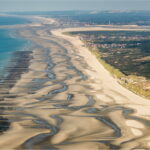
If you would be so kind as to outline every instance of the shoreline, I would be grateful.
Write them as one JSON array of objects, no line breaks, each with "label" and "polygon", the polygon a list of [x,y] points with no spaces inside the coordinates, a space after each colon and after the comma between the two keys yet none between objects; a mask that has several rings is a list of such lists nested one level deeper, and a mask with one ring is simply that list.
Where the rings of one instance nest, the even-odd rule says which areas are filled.
[{"label": "shoreline", "polygon": [[[53,30],[52,33],[56,36],[64,39],[68,41],[77,49],[77,54],[78,52],[80,56],[82,56],[87,63],[94,71],[94,73],[93,74],[88,71],[86,72],[90,77],[96,81],[100,80],[99,79],[103,82],[101,84],[103,85],[104,91],[110,92],[113,96],[113,91],[117,92],[116,93],[116,95],[114,94],[115,99],[113,99],[115,104],[118,105],[124,105],[124,107],[127,107],[133,109],[131,110],[136,110],[134,113],[135,116],[140,116],[144,119],[149,119],[145,116],[148,116],[150,113],[150,101],[134,93],[128,89],[119,84],[117,80],[113,77],[112,76],[109,71],[104,68],[104,67],[90,51],[87,47],[85,47],[83,42],[81,41],[79,37],[74,37],[64,34],[66,31],[66,29],[61,29],[57,30]],[[135,136],[139,136],[142,135],[139,125],[136,121],[128,120],[125,123],[124,121],[126,127],[131,128],[132,132]],[[98,92],[95,96],[99,99],[103,98],[105,99],[104,101],[109,103],[111,101],[104,98],[106,98],[103,94],[99,93]],[[115,120],[119,121],[121,123],[115,116],[113,117],[112,115],[112,119]],[[124,97],[123,99],[119,96],[123,96]],[[69,30],[71,33],[71,30],[69,29],[67,29],[67,31]],[[97,87],[95,88],[99,88],[101,87]],[[106,94],[108,93],[103,92]],[[75,29],[73,30],[78,30],[76,29]]]},{"label": "shoreline", "polygon": [[[56,36],[63,38],[67,40],[71,43],[78,49],[79,49],[78,51],[85,59],[90,66],[91,66],[90,61],[92,61],[92,63],[95,63],[95,66],[92,64],[95,69],[96,71],[97,69],[98,74],[102,73],[102,72],[104,73],[103,78],[106,83],[105,84],[110,86],[109,83],[109,82],[114,84],[118,86],[119,88],[116,89],[119,89],[120,88],[121,91],[126,92],[128,92],[126,93],[132,97],[128,99],[136,98],[139,99],[140,102],[141,100],[148,101],[144,98],[143,98],[136,94],[130,91],[126,88],[119,84],[116,79],[111,76],[108,70],[105,69],[103,65],[99,63],[95,56],[89,51],[87,47],[84,47],[84,43],[81,41],[79,37],[75,36],[75,37],[64,34],[66,32],[79,31],[78,28],[66,28],[68,29],[63,29],[53,30],[52,33]],[[108,80],[106,79],[108,76]],[[86,54],[87,52],[87,56]]]},{"label": "shoreline", "polygon": [[[32,52],[30,49],[31,45],[29,45],[28,41],[25,42],[23,46],[19,47],[19,50],[14,50],[16,51],[11,52],[11,55],[7,63],[4,67],[2,71],[2,73],[0,77],[0,99],[1,111],[0,109],[1,114],[0,119],[1,117],[0,124],[0,133],[3,134],[11,129],[11,119],[5,115],[5,111],[10,108],[13,107],[11,102],[10,105],[8,99],[14,99],[18,97],[18,95],[10,92],[16,85],[18,81],[23,77],[21,76],[29,71],[29,67],[32,59]],[[11,28],[15,30],[12,34],[12,32],[9,32],[9,36],[12,38],[22,38],[24,41],[25,39],[19,35],[17,28]],[[8,102],[8,106],[7,107],[4,105],[2,104],[7,104]],[[3,28],[1,29],[6,29],[7,28]],[[0,27],[1,28],[1,25]]]},{"label": "shoreline", "polygon": [[[119,84],[132,92],[137,95],[147,99],[148,100],[149,100],[149,96],[145,96],[150,92],[144,90],[144,89],[141,88],[136,86],[136,85],[130,83],[126,83],[125,81],[130,79],[131,77],[130,78],[122,73],[120,70],[114,67],[109,64],[108,64],[103,60],[100,58],[100,53],[95,47],[94,50],[91,48],[86,46],[86,42],[85,44],[81,39],[79,35],[75,35],[75,36],[69,33],[76,32],[93,31],[97,31],[150,31],[150,30],[144,29],[140,30],[142,29],[136,30],[138,29],[127,29],[121,28],[123,29],[111,28],[112,29],[107,28],[107,30],[106,29],[105,27],[97,28],[98,27],[93,28],[92,26],[92,28],[88,27],[90,28],[84,27],[86,28],[80,27],[82,28],[67,28],[62,30],[63,34],[68,35],[74,37],[78,37],[80,41],[81,40],[82,44],[82,46],[87,48],[95,57],[99,62],[99,63],[103,65],[106,70],[110,72],[110,73],[113,77],[114,78],[116,79]],[[137,75],[135,80],[139,79]],[[127,27],[129,26],[124,26]],[[97,30],[98,29],[100,30]],[[142,93],[144,94],[141,94]]]},{"label": "shoreline", "polygon": [[1,100],[3,96],[3,99],[7,98],[7,94],[11,94],[9,93],[12,88],[16,86],[16,84],[21,78],[21,76],[27,72],[28,72],[30,64],[30,62],[32,59],[32,51],[17,51],[15,52],[14,52],[12,57],[10,61],[11,62],[15,64],[11,65],[7,65],[9,66],[5,67],[4,73],[5,72],[6,75],[7,73],[6,77],[3,77],[2,82],[1,80],[0,87],[1,91],[4,91],[0,93],[1,95],[0,94]]},{"label": "shoreline", "polygon": [[26,72],[28,72],[29,66],[32,59],[32,51],[29,49],[32,47],[26,39],[21,36],[20,35],[18,30],[17,29],[13,29],[16,31],[10,31],[9,35],[12,39],[17,37],[18,40],[19,38],[24,41],[26,42],[20,47],[19,46],[19,50],[16,50],[12,52],[11,53],[10,51],[11,55],[8,61],[3,70],[3,74],[1,76],[0,88],[4,88],[4,87],[9,90],[14,87],[17,81],[20,80],[21,76]]},{"label": "shoreline", "polygon": [[7,104],[13,103],[11,110],[6,110],[5,114],[12,120],[10,128],[4,134],[0,136],[0,146],[6,149],[44,149],[45,147],[50,149],[54,148],[59,149],[111,149],[114,147],[129,149],[127,148],[135,148],[141,144],[142,146],[149,147],[150,145],[148,133],[149,126],[148,122],[150,113],[150,102],[140,97],[121,86],[98,61],[84,45],[84,43],[77,37],[71,37],[63,34],[63,30],[52,30],[48,27],[43,25],[41,28],[26,28],[20,32],[20,35],[34,42],[36,46],[32,48],[32,59],[30,62],[28,71],[23,73],[15,85],[10,91],[10,95],[17,95],[17,97],[6,98]]},{"label": "shoreline", "polygon": [[[27,72],[28,72],[31,58],[31,51],[15,51],[11,59],[11,62],[15,62],[15,64],[11,66],[7,66],[7,76],[2,79],[1,78],[0,87],[0,100],[1,108],[0,112],[1,114],[5,114],[5,108],[7,111],[7,107],[6,109],[4,105],[3,107],[3,103],[7,103],[7,99],[14,99],[18,97],[18,95],[11,93],[10,92],[12,88],[16,86],[16,84],[21,78],[21,76]],[[11,127],[11,124],[9,118],[6,117],[8,116],[2,115],[0,117],[0,133],[3,134],[5,132],[9,131]],[[12,106],[10,105],[12,104],[8,105],[8,108]]]}]

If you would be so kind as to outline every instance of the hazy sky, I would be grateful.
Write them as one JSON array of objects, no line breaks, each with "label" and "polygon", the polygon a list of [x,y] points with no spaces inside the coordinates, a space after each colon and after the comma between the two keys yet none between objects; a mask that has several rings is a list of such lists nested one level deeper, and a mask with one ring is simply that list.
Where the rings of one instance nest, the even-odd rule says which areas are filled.
[{"label": "hazy sky", "polygon": [[150,10],[150,0],[0,0],[0,12],[5,11],[44,11],[63,10]]}]

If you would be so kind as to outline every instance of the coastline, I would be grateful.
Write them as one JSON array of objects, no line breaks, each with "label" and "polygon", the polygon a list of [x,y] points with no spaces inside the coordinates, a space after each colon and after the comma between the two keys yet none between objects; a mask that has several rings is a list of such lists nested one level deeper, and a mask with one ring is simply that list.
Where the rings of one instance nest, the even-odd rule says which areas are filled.
[{"label": "coastline", "polygon": [[34,42],[36,46],[32,48],[32,58],[29,63],[28,70],[22,74],[20,78],[10,90],[10,95],[15,95],[18,97],[12,97],[6,98],[7,103],[13,103],[12,111],[6,110],[5,114],[12,122],[9,130],[0,136],[0,146],[7,149],[42,149],[47,148],[74,149],[100,149],[123,148],[128,149],[137,147],[138,143],[142,143],[146,147],[150,147],[149,136],[149,125],[147,125],[150,113],[150,102],[121,86],[99,62],[84,45],[84,43],[77,37],[72,37],[63,34],[64,30],[55,30],[51,31],[47,26],[43,26],[40,28],[26,28],[20,32],[20,35]]},{"label": "coastline", "polygon": [[[0,85],[1,91],[3,91],[3,89],[7,91],[6,94],[8,94],[12,87],[13,88],[18,80],[20,80],[21,76],[26,72],[28,72],[29,66],[32,59],[32,51],[30,51],[31,44],[30,46],[28,42],[28,41],[24,39],[24,38],[19,35],[19,31],[17,29],[13,29],[16,31],[9,31],[9,28],[1,28],[6,30],[8,29],[7,33],[8,38],[14,39],[18,39],[15,41],[16,40],[12,41],[17,43],[14,47],[10,47],[8,48],[8,53],[10,53],[9,59],[8,59],[6,63],[4,61],[4,64],[1,76],[1,80]],[[9,49],[13,49],[12,48],[15,50],[11,51]],[[18,42],[20,45],[18,47]],[[2,99],[2,94],[1,97]],[[21,43],[19,43],[20,41]],[[4,96],[3,98],[5,98]]]},{"label": "coastline", "polygon": [[[108,71],[100,64],[96,58],[88,49],[89,48],[84,47],[84,43],[81,41],[79,37],[75,36],[75,37],[64,34],[66,32],[79,31],[78,28],[67,28],[69,29],[65,29],[53,30],[52,32],[54,35],[65,39],[69,41],[77,49],[81,56],[82,55],[85,59],[86,61],[89,65],[90,66],[94,68],[94,69],[97,73],[97,76],[96,73],[93,77],[94,79],[99,78],[100,75],[104,82],[105,86],[112,89],[112,87],[116,88],[120,93],[124,93],[124,96],[125,94],[127,98],[131,100],[130,103],[132,102],[135,103],[138,102],[142,104],[142,102],[145,103],[150,102],[146,100],[146,99],[139,96],[125,88],[118,83],[117,80],[110,75],[109,71]],[[134,100],[132,99],[136,99],[136,102]]]},{"label": "coastline", "polygon": [[[102,99],[107,103],[111,103],[111,100],[106,98],[105,93],[106,95],[109,93],[113,99],[114,103],[117,105],[122,105],[125,107],[131,108],[132,110],[136,110],[134,113],[135,116],[140,116],[144,119],[148,119],[148,117],[147,117],[150,113],[150,101],[136,94],[119,84],[117,80],[113,78],[109,71],[107,71],[104,67],[97,59],[94,54],[92,54],[88,48],[84,46],[84,44],[80,39],[79,37],[75,36],[71,36],[64,34],[64,33],[73,31],[71,29],[61,29],[57,30],[53,30],[52,33],[56,36],[64,39],[70,42],[74,46],[77,51],[76,52],[80,54],[87,63],[94,71],[94,73],[93,73],[86,69],[86,73],[95,81],[99,81],[100,80],[101,82],[98,88],[98,85],[93,85],[94,88],[100,89],[102,84],[104,96],[102,93],[96,93],[95,95],[98,99]],[[143,128],[145,127],[139,127],[141,126],[138,122],[128,119],[130,120],[125,121],[123,126],[122,130],[124,130],[123,128],[130,128],[132,132],[135,136],[141,136],[142,134],[141,129],[139,128]],[[116,116],[111,116],[113,120],[116,120],[121,124],[120,120],[115,117]],[[74,29],[73,28],[74,31],[78,31],[78,28]]]},{"label": "coastline", "polygon": [[7,68],[6,74],[7,72],[7,76],[2,79],[4,81],[0,84],[3,88],[4,86],[4,85],[9,89],[10,89],[15,86],[16,82],[19,80],[20,80],[22,74],[25,74],[23,73],[28,72],[28,68],[31,60],[32,59],[31,54],[32,56],[32,52],[30,51],[17,51],[15,52],[14,52],[12,57],[11,60],[10,60],[12,64],[15,63],[13,64],[15,65],[10,65],[5,68],[5,71]]},{"label": "coastline", "polygon": [[[124,87],[136,94],[140,96],[149,100],[150,96],[149,94],[149,90],[145,90],[141,87],[132,83],[129,82],[129,83],[125,81],[130,80],[137,81],[137,83],[139,79],[142,78],[141,80],[145,77],[135,76],[127,76],[124,74],[118,69],[114,67],[109,64],[108,64],[103,60],[101,59],[101,55],[99,51],[94,47],[93,49],[91,46],[91,48],[86,45],[86,42],[82,41],[82,39],[76,35],[82,42],[83,47],[87,47],[89,50],[97,59],[111,74],[118,82],[120,84]],[[68,35],[73,37],[75,36],[69,33],[73,32],[92,31],[144,31],[142,32],[150,31],[150,30],[144,29],[143,27],[135,26],[130,25],[132,26],[127,25],[123,26],[117,26],[107,25],[109,26],[92,27],[86,28],[88,27],[74,28],[67,28],[62,31],[65,35]],[[117,28],[121,27],[120,28],[120,29]],[[148,78],[147,81],[148,83]]]},{"label": "coastline", "polygon": [[6,112],[10,109],[14,107],[13,106],[11,102],[9,104],[9,99],[14,99],[18,97],[18,94],[12,93],[10,92],[13,87],[15,87],[17,82],[21,79],[22,75],[29,71],[30,62],[32,59],[32,52],[30,51],[16,51],[12,53],[14,54],[13,55],[10,60],[10,62],[12,63],[5,67],[5,75],[2,79],[1,77],[0,88],[0,107],[1,105],[0,114],[1,112],[0,121],[0,134],[3,134],[11,129],[12,125],[11,124],[10,118],[4,113]]}]

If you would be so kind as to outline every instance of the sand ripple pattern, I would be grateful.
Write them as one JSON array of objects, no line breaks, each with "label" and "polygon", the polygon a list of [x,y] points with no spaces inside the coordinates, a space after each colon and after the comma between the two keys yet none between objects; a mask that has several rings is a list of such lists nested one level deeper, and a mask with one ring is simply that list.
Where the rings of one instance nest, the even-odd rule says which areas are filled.
[{"label": "sand ripple pattern", "polygon": [[[135,149],[137,148],[146,149],[150,148],[150,120],[148,116],[140,116],[136,114],[136,110],[129,106],[128,103],[121,102],[129,99],[114,89],[104,89],[102,81],[90,77],[87,72],[94,72],[91,67],[89,67],[84,58],[77,53],[76,49],[72,44],[65,40],[57,37],[51,34],[48,28],[37,27],[28,29],[20,30],[20,34],[33,42],[33,51],[32,55],[33,59],[30,60],[30,65],[27,72],[23,74],[21,78],[12,89],[8,92],[6,97],[1,93],[2,100],[0,101],[1,113],[0,125],[3,129],[0,136],[0,148],[7,149],[7,148],[22,149],[49,149],[53,150],[57,149],[68,150],[75,150],[80,149],[84,150],[109,149]],[[116,98],[120,100],[120,104],[115,102]],[[99,88],[93,88],[95,84]]]}]

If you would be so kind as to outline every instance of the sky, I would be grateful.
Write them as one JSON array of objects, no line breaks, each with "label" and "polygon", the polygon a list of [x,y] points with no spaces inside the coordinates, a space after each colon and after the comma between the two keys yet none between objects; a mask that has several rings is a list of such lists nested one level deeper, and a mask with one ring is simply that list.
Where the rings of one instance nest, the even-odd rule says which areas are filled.
[{"label": "sky", "polygon": [[7,11],[49,11],[68,10],[110,10],[150,10],[150,0],[0,0],[0,12]]}]

